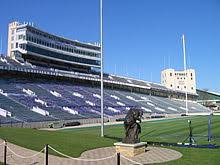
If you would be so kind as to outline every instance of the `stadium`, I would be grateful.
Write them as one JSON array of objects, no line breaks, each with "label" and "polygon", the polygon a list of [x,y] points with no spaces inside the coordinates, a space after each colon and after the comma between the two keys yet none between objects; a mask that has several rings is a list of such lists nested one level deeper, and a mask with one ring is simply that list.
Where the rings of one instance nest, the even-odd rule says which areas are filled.
[{"label": "stadium", "polygon": [[[41,164],[41,160],[35,160],[23,161],[30,156],[18,151],[10,143],[33,150],[38,151],[48,144],[69,156],[78,157],[82,152],[96,148],[113,146],[113,143],[123,138],[123,127],[122,123],[128,111],[133,108],[139,109],[144,112],[143,132],[140,140],[147,141],[149,145],[167,145],[167,148],[173,149],[182,153],[183,157],[179,159],[172,161],[166,164],[189,164],[193,162],[198,165],[198,158],[202,159],[201,164],[215,164],[220,160],[217,156],[219,149],[207,149],[205,145],[214,144],[220,144],[219,129],[220,124],[217,109],[214,111],[210,109],[211,105],[206,102],[218,103],[220,99],[220,95],[199,89],[195,93],[191,92],[187,92],[187,99],[188,106],[186,109],[186,95],[185,91],[172,89],[161,84],[112,74],[104,73],[103,77],[104,89],[104,109],[105,137],[99,137],[101,118],[101,92],[100,88],[101,80],[100,68],[101,56],[101,47],[99,43],[92,44],[64,38],[47,32],[27,23],[13,22],[9,24],[8,33],[8,54],[0,56],[0,138],[8,140],[10,148],[8,148],[9,156],[13,156],[14,149],[18,152],[16,158],[9,160],[8,164],[30,164],[30,162]],[[174,145],[183,142],[188,135],[188,120],[191,120],[193,125],[197,144],[204,145],[204,149],[179,147]],[[212,120],[212,128],[208,129],[208,116],[213,113]],[[215,158],[205,160],[207,151]],[[51,149],[50,154],[60,156],[58,153]],[[91,159],[96,158],[97,162],[92,162],[98,164],[98,157],[85,157]],[[64,160],[57,158],[56,163],[59,164]],[[122,164],[129,164],[128,160],[123,160]],[[132,163],[136,164],[140,159],[135,159]],[[44,160],[43,153],[38,159]],[[49,162],[56,160],[50,157]],[[78,160],[73,160],[74,165]],[[0,161],[4,162],[3,157]],[[99,163],[103,164],[102,159]],[[72,152],[72,147],[75,148]]]}]

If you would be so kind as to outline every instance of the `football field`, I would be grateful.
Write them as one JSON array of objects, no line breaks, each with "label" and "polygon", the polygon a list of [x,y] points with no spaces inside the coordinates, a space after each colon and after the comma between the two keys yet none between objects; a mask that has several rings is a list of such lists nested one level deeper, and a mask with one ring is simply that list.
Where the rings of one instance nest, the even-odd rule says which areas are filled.
[{"label": "football field", "polygon": [[[117,125],[111,125],[105,126],[105,138],[100,137],[100,127],[98,126],[86,128],[76,128],[57,131],[49,131],[33,129],[15,128],[0,128],[0,139],[6,139],[10,142],[26,148],[32,149],[38,151],[43,148],[45,144],[49,144],[60,151],[66,154],[74,157],[78,157],[83,152],[87,150],[101,147],[112,146],[114,142],[121,141],[124,135],[123,124]],[[141,141],[154,142],[165,142],[174,143],[183,142],[187,138],[189,133],[188,120],[192,120],[193,135],[195,139],[197,144],[209,144],[207,140],[208,130],[208,116],[195,116],[193,117],[186,117],[174,119],[161,120],[153,121],[148,121],[141,123],[142,131],[141,136]],[[183,157],[180,159],[166,163],[161,164],[198,164],[205,165],[218,164],[220,161],[219,152],[220,154],[220,149],[194,148],[184,148],[169,146],[164,146],[178,151],[182,153]],[[211,132],[213,137],[212,141],[210,143],[220,145],[220,116],[212,116]],[[56,154],[54,153],[50,151],[50,154]]]}]

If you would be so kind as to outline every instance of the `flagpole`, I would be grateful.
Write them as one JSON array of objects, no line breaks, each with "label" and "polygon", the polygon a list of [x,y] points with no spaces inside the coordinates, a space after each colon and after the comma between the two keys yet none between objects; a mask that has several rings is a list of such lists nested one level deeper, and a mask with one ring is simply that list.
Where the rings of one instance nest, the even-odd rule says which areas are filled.
[{"label": "flagpole", "polygon": [[100,0],[100,34],[101,50],[101,56],[100,54],[101,60],[101,137],[104,137],[104,104],[103,106],[104,102],[104,98],[103,85],[103,5],[102,0]]},{"label": "flagpole", "polygon": [[186,115],[188,115],[188,104],[187,99],[188,101],[187,87],[187,77],[186,62],[186,53],[185,48],[186,50],[185,43],[185,38],[183,33],[182,38],[183,51],[184,59],[184,64],[185,78],[185,84],[186,86],[185,91],[185,95],[186,101],[185,99],[186,105]]}]

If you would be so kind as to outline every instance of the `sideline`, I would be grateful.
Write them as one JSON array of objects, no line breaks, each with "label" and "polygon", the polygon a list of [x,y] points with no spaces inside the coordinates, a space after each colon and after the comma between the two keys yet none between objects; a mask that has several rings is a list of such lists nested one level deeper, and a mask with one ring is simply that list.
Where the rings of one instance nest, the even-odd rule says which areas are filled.
[{"label": "sideline", "polygon": [[[86,128],[99,127],[100,125],[100,123],[95,123],[93,124],[85,124],[77,126],[73,126],[60,128],[42,128],[38,130],[54,131],[57,131],[71,129]],[[143,123],[148,122],[158,121],[162,121],[166,120],[168,121],[173,120],[186,118],[190,117],[190,118],[193,116],[172,116],[170,117],[160,118],[146,119],[142,120]],[[116,125],[122,125],[123,123],[123,121],[119,121],[121,122],[111,122],[105,123],[105,126]]]}]

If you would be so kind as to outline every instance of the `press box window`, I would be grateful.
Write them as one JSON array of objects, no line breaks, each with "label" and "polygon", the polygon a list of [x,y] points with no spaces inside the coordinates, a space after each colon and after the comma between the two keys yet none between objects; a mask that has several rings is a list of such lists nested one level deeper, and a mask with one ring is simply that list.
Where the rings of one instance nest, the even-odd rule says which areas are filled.
[{"label": "press box window", "polygon": [[23,38],[23,35],[18,35],[18,38],[19,40]]}]

